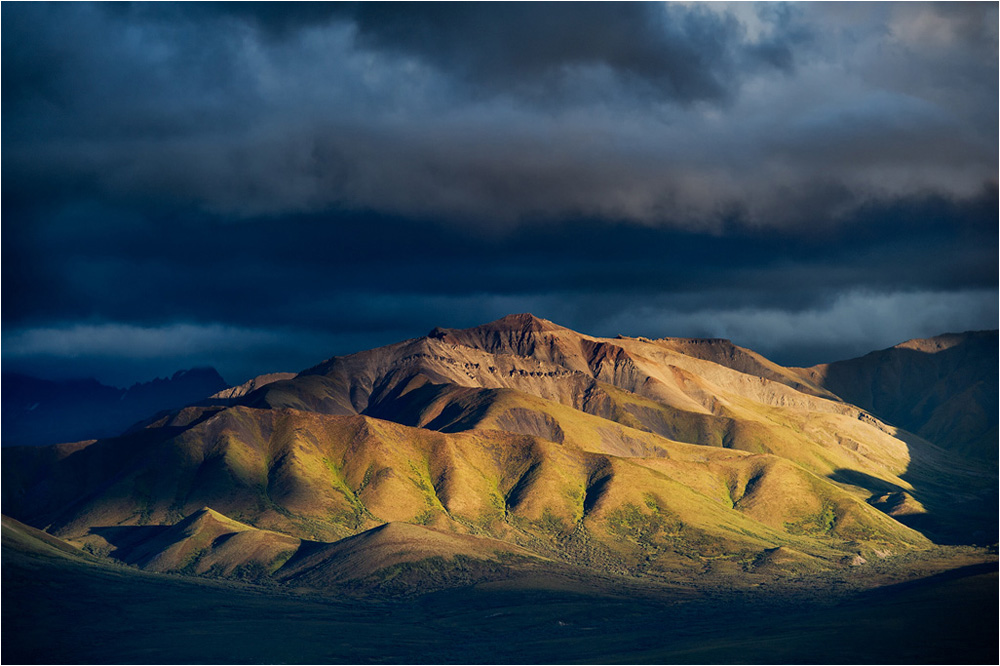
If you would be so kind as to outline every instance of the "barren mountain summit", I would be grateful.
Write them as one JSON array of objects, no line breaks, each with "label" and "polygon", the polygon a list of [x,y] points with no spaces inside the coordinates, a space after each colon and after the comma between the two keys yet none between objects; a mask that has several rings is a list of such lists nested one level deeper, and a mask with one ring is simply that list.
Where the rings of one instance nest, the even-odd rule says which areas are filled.
[{"label": "barren mountain summit", "polygon": [[492,322],[466,329],[458,329],[436,328],[428,335],[440,339],[450,337],[454,338],[456,342],[461,339],[468,339],[493,334],[514,334],[518,333],[568,331],[569,330],[552,322],[529,313],[519,313],[505,316]]}]

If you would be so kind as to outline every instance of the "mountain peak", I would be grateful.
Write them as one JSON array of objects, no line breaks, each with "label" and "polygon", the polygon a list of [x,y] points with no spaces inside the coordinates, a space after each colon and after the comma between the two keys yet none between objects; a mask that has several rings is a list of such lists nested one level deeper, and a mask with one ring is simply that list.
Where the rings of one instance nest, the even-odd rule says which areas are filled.
[{"label": "mountain peak", "polygon": [[206,366],[177,370],[170,378],[171,381],[177,381],[182,379],[188,381],[197,381],[218,382],[225,383],[225,381],[214,367]]},{"label": "mountain peak", "polygon": [[532,331],[536,332],[562,330],[562,327],[548,320],[540,318],[530,313],[519,313],[507,315],[490,323],[488,323],[475,328],[508,331],[515,330],[520,331]]},{"label": "mountain peak", "polygon": [[250,526],[235,520],[205,505],[198,510],[193,512],[176,524],[172,529],[176,531],[186,531],[191,530],[198,531],[210,526],[214,529],[224,529],[230,531],[244,531],[254,529]]},{"label": "mountain peak", "polygon": [[[194,368],[178,370],[168,377],[158,377],[147,382],[137,382],[125,390],[133,395],[149,392],[168,390],[176,391],[181,390],[197,390],[200,397],[228,387],[228,384],[213,367],[195,367]],[[205,387],[212,389],[209,393],[201,393]]]},{"label": "mountain peak", "polygon": [[450,341],[457,337],[462,338],[467,337],[461,334],[476,333],[480,334],[499,333],[529,333],[568,330],[546,319],[540,318],[530,313],[518,313],[508,315],[488,323],[465,329],[451,329],[438,327],[432,330],[427,336],[431,338]]}]

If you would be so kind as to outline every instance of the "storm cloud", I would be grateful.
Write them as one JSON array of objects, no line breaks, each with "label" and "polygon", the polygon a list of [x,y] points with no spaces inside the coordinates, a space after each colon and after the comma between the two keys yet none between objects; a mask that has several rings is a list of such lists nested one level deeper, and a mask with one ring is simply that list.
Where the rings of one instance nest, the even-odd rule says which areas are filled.
[{"label": "storm cloud", "polygon": [[[818,362],[949,329],[995,327],[997,291],[997,6],[989,3],[643,4],[144,3],[119,5],[33,3],[2,6],[4,367],[83,368],[85,355],[114,363],[114,346],[95,350],[102,332],[136,331],[135,340],[164,340],[162,346],[121,350],[136,374],[213,355],[230,381],[426,332],[433,326],[469,326],[515,311],[529,311],[593,334],[726,335],[788,363]],[[204,343],[184,347],[185,330]]]}]

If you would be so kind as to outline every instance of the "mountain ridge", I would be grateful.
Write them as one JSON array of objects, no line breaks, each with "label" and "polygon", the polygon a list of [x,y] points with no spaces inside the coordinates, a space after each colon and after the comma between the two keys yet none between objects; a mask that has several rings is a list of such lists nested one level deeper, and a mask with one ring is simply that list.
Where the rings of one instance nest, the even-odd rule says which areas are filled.
[{"label": "mountain ridge", "polygon": [[[154,570],[281,581],[284,564],[309,556],[319,581],[344,581],[365,557],[350,555],[357,535],[406,532],[407,539],[376,538],[385,567],[433,573],[463,563],[419,565],[399,557],[403,542],[438,544],[418,552],[433,558],[433,547],[471,557],[488,538],[512,552],[630,575],[686,575],[705,567],[721,572],[825,570],[927,549],[949,524],[958,539],[989,532],[991,476],[950,452],[833,393],[819,373],[779,366],[757,353],[719,339],[596,338],[523,313],[468,329],[434,329],[426,336],[326,360],[295,375],[268,375],[154,418],[118,438],[38,449],[5,448],[4,510],[77,546]],[[941,356],[960,366],[975,354]],[[476,571],[501,571],[489,563],[475,565]],[[953,385],[971,374],[959,368]]]},{"label": "mountain ridge", "polygon": [[1000,359],[998,355],[998,334],[995,330],[944,334],[930,338],[909,340],[886,349],[874,351],[861,357],[800,369],[802,373],[824,386],[845,400],[861,407],[889,422],[937,442],[949,449],[986,461],[996,462],[997,423],[1000,416],[996,369]]},{"label": "mountain ridge", "polygon": [[40,379],[17,373],[3,373],[3,445],[45,445],[113,436],[154,413],[178,408],[203,399],[229,386],[213,367],[197,367],[178,371],[169,377],[153,379],[147,382],[137,382],[126,388],[106,386],[93,379],[54,381]]}]

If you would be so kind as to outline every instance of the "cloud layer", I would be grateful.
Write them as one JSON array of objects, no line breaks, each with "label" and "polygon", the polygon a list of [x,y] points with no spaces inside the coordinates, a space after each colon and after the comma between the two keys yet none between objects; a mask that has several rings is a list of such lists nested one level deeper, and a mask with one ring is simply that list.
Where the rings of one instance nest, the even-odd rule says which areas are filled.
[{"label": "cloud layer", "polygon": [[[989,3],[631,4],[152,3],[116,4],[4,4],[2,18],[4,358],[29,363],[30,330],[154,331],[180,341],[184,330],[303,331],[316,358],[423,332],[434,325],[470,325],[513,311],[528,310],[598,334],[608,322],[672,321],[680,330],[730,331],[740,342],[784,340],[770,349],[802,363],[806,351],[845,349],[828,331],[862,344],[925,333],[920,321],[890,312],[916,293],[948,308],[952,328],[976,328],[995,307],[997,279],[997,6]],[[859,302],[859,293],[885,299],[884,307],[848,308],[842,315],[901,323],[855,335],[845,328],[800,325],[809,312],[833,312],[833,303]],[[230,355],[235,375],[268,369],[249,351]],[[803,342],[759,333],[784,316]],[[165,341],[178,363],[195,352]],[[76,357],[99,353],[78,336]]]},{"label": "cloud layer", "polygon": [[172,201],[232,215],[285,214],[341,207],[489,225],[579,214],[663,225],[714,226],[731,217],[754,225],[788,225],[839,219],[864,203],[929,192],[967,198],[996,178],[996,7],[991,5],[836,8],[789,5],[758,8],[641,4],[472,6],[380,3],[343,11],[322,6],[205,8],[28,7],[5,10],[4,109],[9,121],[28,130],[5,140],[4,161],[20,191],[24,180],[94,189],[101,197]]}]

